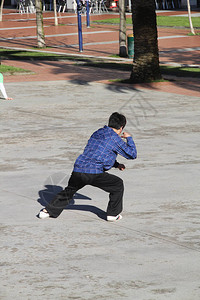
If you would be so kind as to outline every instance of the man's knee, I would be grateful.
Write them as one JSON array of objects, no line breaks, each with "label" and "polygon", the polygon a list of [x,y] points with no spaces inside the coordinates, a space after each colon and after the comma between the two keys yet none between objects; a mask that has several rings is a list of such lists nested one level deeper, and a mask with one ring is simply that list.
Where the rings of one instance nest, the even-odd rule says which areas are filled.
[{"label": "man's knee", "polygon": [[124,184],[122,179],[120,178],[118,178],[118,182],[117,187],[118,185],[118,190],[123,192],[124,190]]}]

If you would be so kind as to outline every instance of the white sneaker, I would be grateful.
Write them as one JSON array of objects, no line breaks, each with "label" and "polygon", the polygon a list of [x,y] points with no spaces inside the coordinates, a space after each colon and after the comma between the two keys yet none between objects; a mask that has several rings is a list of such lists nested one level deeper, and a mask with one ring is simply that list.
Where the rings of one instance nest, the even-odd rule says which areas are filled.
[{"label": "white sneaker", "polygon": [[121,219],[122,219],[122,215],[118,214],[120,215],[114,216],[107,216],[107,221],[114,222],[112,221],[117,221]]},{"label": "white sneaker", "polygon": [[50,217],[49,213],[44,211],[44,209],[43,209],[39,212],[38,217],[38,218],[43,219]]}]

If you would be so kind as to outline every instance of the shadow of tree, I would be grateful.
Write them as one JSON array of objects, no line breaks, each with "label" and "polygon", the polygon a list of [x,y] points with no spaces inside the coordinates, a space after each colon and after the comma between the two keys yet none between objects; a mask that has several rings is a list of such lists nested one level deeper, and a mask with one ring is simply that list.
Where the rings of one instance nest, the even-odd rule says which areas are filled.
[{"label": "shadow of tree", "polygon": [[[36,67],[48,68],[49,72],[54,75],[66,74],[66,80],[74,84],[79,85],[89,85],[90,82],[99,81],[103,82],[107,85],[107,89],[113,91],[117,93],[125,93],[129,89],[136,91],[140,91],[137,85],[125,83],[125,84],[118,82],[114,80],[125,80],[130,78],[131,70],[120,69],[115,68],[110,65],[100,68],[92,64],[92,60],[88,59],[90,65],[84,65],[84,58],[83,62],[65,61],[55,61],[45,59],[47,60],[33,60]],[[171,80],[173,86],[187,90],[198,92],[200,91],[200,89],[198,81],[192,78],[188,79],[183,77],[178,77],[178,79],[170,79],[164,75],[164,78]],[[189,59],[190,55],[184,52],[180,54],[181,53],[176,53],[172,55],[169,50],[167,57],[165,53],[166,60],[175,63],[179,60],[181,55],[183,61]],[[146,83],[142,85],[145,88],[150,88],[155,90],[159,90],[159,83],[156,85],[152,85],[152,83]],[[30,64],[30,70],[33,61],[29,60],[30,61],[26,60],[26,64]],[[196,51],[194,54],[194,62],[198,59]],[[188,72],[188,77],[190,74]],[[109,80],[113,80],[112,82]]]},{"label": "shadow of tree", "polygon": [[163,50],[159,52],[160,59],[162,56],[162,59],[166,58],[166,62],[169,63],[174,63],[179,64],[186,65],[190,64],[199,65],[200,63],[199,46],[197,49],[195,47],[193,50],[188,48],[183,49],[171,48],[167,48],[161,49]]}]

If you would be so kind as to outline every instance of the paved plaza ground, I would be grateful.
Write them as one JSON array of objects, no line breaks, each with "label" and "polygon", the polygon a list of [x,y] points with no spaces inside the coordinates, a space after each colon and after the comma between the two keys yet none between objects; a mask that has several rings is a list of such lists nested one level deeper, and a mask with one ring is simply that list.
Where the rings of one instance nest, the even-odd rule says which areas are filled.
[{"label": "paved plaza ground", "polygon": [[[40,298],[47,300],[62,299],[99,300],[109,299],[144,300],[200,300],[200,248],[199,229],[200,225],[199,184],[200,143],[199,136],[200,120],[199,83],[193,79],[179,80],[149,85],[126,85],[118,84],[108,81],[114,78],[128,78],[128,72],[91,68],[69,62],[36,62],[2,61],[6,64],[20,66],[35,72],[31,75],[19,75],[5,76],[5,84],[8,95],[14,97],[13,101],[0,100],[1,141],[0,180],[1,184],[0,253],[0,300],[22,299],[33,300]],[[131,132],[138,148],[138,158],[134,161],[128,161],[119,157],[119,161],[126,164],[126,170],[122,172],[115,170],[109,171],[123,178],[125,185],[123,219],[116,223],[109,223],[104,219],[109,196],[105,192],[91,187],[86,187],[78,192],[71,203],[57,219],[40,220],[36,216],[45,203],[66,185],[72,169],[74,160],[81,152],[92,132],[107,123],[107,119],[113,111],[119,111],[127,116],[127,131]],[[188,64],[198,64],[197,55],[192,56],[193,50],[187,52]],[[180,52],[178,64],[183,60],[184,51]],[[7,28],[9,21],[5,21],[1,26]],[[77,45],[73,52],[79,54]],[[193,44],[192,49],[197,48],[198,44]],[[184,38],[189,44],[190,37]],[[189,46],[184,44],[179,49]],[[88,55],[93,51],[89,48]],[[20,47],[30,47],[24,44]]]}]

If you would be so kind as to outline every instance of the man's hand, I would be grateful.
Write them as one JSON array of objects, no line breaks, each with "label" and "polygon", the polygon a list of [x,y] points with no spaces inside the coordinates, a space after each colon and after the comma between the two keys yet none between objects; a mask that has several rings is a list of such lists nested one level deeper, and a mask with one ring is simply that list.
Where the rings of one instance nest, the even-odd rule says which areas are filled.
[{"label": "man's hand", "polygon": [[121,136],[121,138],[126,138],[132,136],[127,132],[123,132]]},{"label": "man's hand", "polygon": [[125,169],[125,165],[123,164],[119,164],[117,168],[122,171]]}]

